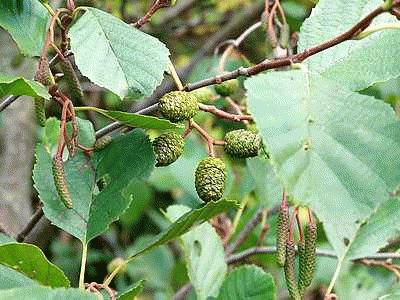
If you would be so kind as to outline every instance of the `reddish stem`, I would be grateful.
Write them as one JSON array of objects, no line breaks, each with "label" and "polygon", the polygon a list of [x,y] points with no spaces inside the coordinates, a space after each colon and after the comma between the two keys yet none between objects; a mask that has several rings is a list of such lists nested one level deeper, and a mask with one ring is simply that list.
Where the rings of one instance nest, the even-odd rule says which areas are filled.
[{"label": "reddish stem", "polygon": [[197,122],[192,121],[192,125],[194,129],[196,129],[203,138],[207,141],[208,147],[208,152],[209,156],[214,157],[215,157],[214,146],[214,139],[200,126],[196,123]]},{"label": "reddish stem", "polygon": [[199,106],[200,110],[211,113],[221,118],[226,119],[237,122],[245,121],[243,120],[252,121],[253,117],[249,115],[239,115],[228,113],[224,111],[219,109],[212,105],[207,105],[200,103]]}]

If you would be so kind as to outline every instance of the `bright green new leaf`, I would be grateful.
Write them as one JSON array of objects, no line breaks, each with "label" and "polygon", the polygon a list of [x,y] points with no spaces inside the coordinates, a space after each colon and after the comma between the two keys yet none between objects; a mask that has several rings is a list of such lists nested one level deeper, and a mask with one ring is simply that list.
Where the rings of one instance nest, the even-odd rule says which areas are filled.
[{"label": "bright green new leaf", "polygon": [[165,230],[159,234],[151,241],[143,247],[134,252],[129,258],[132,259],[149,251],[159,246],[179,237],[189,231],[195,224],[200,224],[213,217],[221,213],[230,209],[234,209],[238,207],[238,204],[234,201],[233,201],[223,199],[216,202],[212,201],[200,208],[192,210],[188,212],[181,217],[172,224]]},{"label": "bright green new leaf", "polygon": [[217,300],[276,300],[276,287],[272,276],[266,273],[259,267],[252,265],[247,265],[245,266],[239,267],[232,271],[226,278],[220,290]]},{"label": "bright green new leaf", "polygon": [[[56,191],[51,170],[52,158],[43,146],[38,146],[36,153],[37,160],[34,170],[34,178],[35,186],[44,205],[44,211],[47,218],[57,226],[86,243],[106,230],[110,223],[114,222],[127,208],[132,200],[132,188],[135,184],[139,184],[149,176],[155,164],[155,159],[151,144],[147,136],[141,130],[135,130],[128,134],[115,138],[111,144],[95,156],[92,162],[82,153],[78,152],[65,163],[65,173],[74,208],[70,209],[66,208],[60,200]],[[97,188],[96,184],[103,177],[106,184],[100,192]]]},{"label": "bright green new leaf", "polygon": [[[388,30],[375,33],[365,39],[348,41],[313,56],[306,61],[311,71],[317,72],[327,78],[332,79],[352,90],[362,90],[377,82],[382,82],[400,76],[400,65],[397,60],[400,52],[400,30]],[[334,1],[328,0],[320,0],[308,19],[304,22],[300,32],[299,49],[301,51],[331,39],[348,30],[369,13],[382,4],[383,0],[338,0]],[[376,25],[397,22],[396,18],[387,13],[376,18],[370,27],[375,27]]]},{"label": "bright green new leaf", "polygon": [[[188,232],[181,237],[188,273],[189,278],[196,292],[197,300],[205,300],[211,297],[216,297],[223,282],[227,269],[227,265],[225,261],[225,256],[224,247],[220,238],[213,227],[208,223],[203,223]],[[174,222],[191,209],[182,205],[173,205],[168,207],[166,216]]]},{"label": "bright green new leaf", "polygon": [[117,111],[110,111],[93,107],[83,107],[81,108],[77,108],[77,110],[92,110],[103,115],[104,116],[118,122],[131,127],[136,127],[146,129],[159,129],[159,130],[183,128],[182,124],[173,123],[168,120],[158,118],[153,116],[143,115],[132,113]]},{"label": "bright green new leaf", "polygon": [[98,300],[96,294],[88,292],[78,289],[66,289],[62,288],[52,289],[44,287],[25,287],[23,288],[19,288],[4,290],[0,290],[0,299],[5,300],[27,299],[32,300],[44,300],[42,299],[51,300]]},{"label": "bright green new leaf", "polygon": [[161,82],[169,61],[169,52],[165,45],[155,38],[136,29],[110,14],[94,8],[86,7],[85,12],[70,29],[71,49],[75,56],[76,63],[82,74],[98,85],[106,88],[122,98],[127,97],[137,99],[151,94]]},{"label": "bright green new leaf", "polygon": [[16,42],[22,53],[27,56],[39,56],[44,43],[47,28],[47,24],[49,20],[49,12],[36,0],[16,0],[10,1],[0,1],[0,26],[8,31]]},{"label": "bright green new leaf", "polygon": [[396,188],[400,181],[400,138],[400,124],[390,106],[372,97],[361,95],[345,89],[317,74],[308,73],[305,69],[285,72],[272,72],[256,76],[246,81],[245,85],[248,91],[250,107],[270,154],[272,164],[286,191],[294,197],[296,203],[310,206],[323,223],[329,240],[339,256],[343,255],[347,246],[353,241],[361,224],[374,212],[378,205],[388,198],[388,194]]},{"label": "bright green new leaf", "polygon": [[50,95],[48,94],[47,89],[37,82],[23,78],[24,77],[17,77],[4,74],[0,73],[0,97],[12,95],[17,96],[22,96],[22,95],[34,97],[41,97],[46,99],[50,99]]},{"label": "bright green new leaf", "polygon": [[26,276],[28,281],[29,278],[43,285],[54,287],[69,287],[70,285],[69,281],[61,270],[47,259],[41,249],[34,245],[21,243],[9,243],[0,245],[0,265],[2,265],[12,269]]}]

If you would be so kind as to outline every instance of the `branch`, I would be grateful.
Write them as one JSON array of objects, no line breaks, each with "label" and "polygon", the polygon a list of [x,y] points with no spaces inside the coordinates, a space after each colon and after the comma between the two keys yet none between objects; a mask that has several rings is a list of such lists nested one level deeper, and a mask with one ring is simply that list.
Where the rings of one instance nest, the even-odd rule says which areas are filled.
[{"label": "branch", "polygon": [[44,214],[42,208],[40,207],[33,215],[29,221],[23,229],[16,237],[16,241],[19,242],[23,242],[28,234],[29,234],[36,225],[40,220]]},{"label": "branch", "polygon": [[[206,79],[190,84],[185,87],[185,91],[192,91],[199,88],[215,84],[218,84],[224,81],[234,79],[240,76],[245,76],[247,77],[252,76],[264,71],[283,67],[302,62],[308,58],[325,50],[335,46],[345,41],[352,39],[368,27],[374,19],[381,14],[387,12],[382,6],[380,6],[370,13],[358,23],[344,33],[319,45],[307,49],[302,52],[295,55],[283,58],[271,60],[266,60],[254,66],[245,68],[241,67],[233,71],[220,75]],[[400,0],[398,0],[393,3],[393,8],[400,7]]]},{"label": "branch", "polygon": [[221,118],[226,119],[237,122],[240,122],[245,120],[249,121],[253,120],[253,117],[249,115],[242,115],[232,114],[219,109],[214,106],[210,105],[206,105],[201,103],[199,103],[199,109],[203,111],[211,113]]}]

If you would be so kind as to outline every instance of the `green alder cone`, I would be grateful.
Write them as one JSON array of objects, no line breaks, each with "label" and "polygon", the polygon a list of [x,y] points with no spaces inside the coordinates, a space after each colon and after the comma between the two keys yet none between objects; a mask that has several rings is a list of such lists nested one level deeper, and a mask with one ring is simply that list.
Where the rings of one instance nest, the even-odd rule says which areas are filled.
[{"label": "green alder cone", "polygon": [[212,201],[216,201],[222,198],[224,193],[225,184],[226,176],[225,163],[221,159],[213,157],[207,157],[201,161],[197,167],[195,174],[195,186],[197,193],[202,200],[206,202]]},{"label": "green alder cone", "polygon": [[102,137],[98,139],[97,139],[94,145],[94,147],[95,151],[99,151],[102,150],[108,146],[112,141],[112,137],[108,135]]},{"label": "green alder cone", "polygon": [[305,242],[305,248],[304,259],[300,260],[299,271],[299,285],[300,289],[304,289],[310,285],[314,276],[315,269],[316,263],[316,246],[317,232],[317,228],[316,224],[310,223],[306,225]]},{"label": "green alder cone", "polygon": [[128,266],[124,259],[120,257],[116,257],[112,261],[111,260],[107,266],[107,270],[109,274],[110,274],[119,267],[121,266],[120,271],[119,269],[118,274],[123,274],[127,272],[128,268]]},{"label": "green alder cone", "polygon": [[83,97],[83,93],[79,80],[73,67],[70,61],[66,58],[65,60],[60,61],[60,65],[66,82],[67,83],[70,94],[71,99],[75,101],[80,101]]},{"label": "green alder cone", "polygon": [[190,119],[195,116],[198,111],[198,103],[196,97],[190,93],[185,92],[181,91],[174,91],[168,93],[161,98],[159,102],[159,109],[162,115],[167,119],[173,122],[177,122]]},{"label": "green alder cone", "polygon": [[206,87],[192,91],[191,94],[195,96],[198,102],[206,104],[210,104],[214,102],[215,98],[215,95],[212,90]]},{"label": "green alder cone", "polygon": [[223,97],[229,96],[237,92],[239,88],[239,81],[236,79],[231,79],[233,80],[224,81],[223,83],[216,85],[214,85],[214,90],[215,88],[216,93]]},{"label": "green alder cone", "polygon": [[286,246],[286,258],[284,267],[285,277],[286,282],[289,294],[292,300],[301,300],[301,295],[299,289],[297,285],[296,274],[295,263],[296,259],[296,255],[295,246],[293,241],[288,240]]},{"label": "green alder cone", "polygon": [[276,256],[278,265],[282,267],[284,267],[286,258],[286,246],[289,236],[289,208],[287,207],[280,207],[278,218],[277,229],[277,242],[276,240],[277,251]]},{"label": "green alder cone", "polygon": [[171,164],[177,160],[182,154],[184,150],[184,142],[183,137],[175,133],[166,133],[156,138],[153,142],[153,147],[156,157],[156,166],[158,167],[163,166],[167,166]]},{"label": "green alder cone", "polygon": [[64,166],[63,162],[61,158],[54,157],[52,165],[52,169],[54,181],[58,195],[65,206],[66,208],[71,209],[73,206],[72,200],[68,189],[66,180],[65,175]]},{"label": "green alder cone", "polygon": [[45,107],[45,99],[41,97],[37,97],[35,98],[34,99],[34,106],[35,114],[37,122],[41,127],[45,127],[46,120]]},{"label": "green alder cone", "polygon": [[250,130],[240,129],[241,130],[236,130],[229,132],[225,135],[225,141],[224,150],[229,154],[234,157],[241,158],[247,158],[257,156],[261,147],[261,139],[260,135]]}]

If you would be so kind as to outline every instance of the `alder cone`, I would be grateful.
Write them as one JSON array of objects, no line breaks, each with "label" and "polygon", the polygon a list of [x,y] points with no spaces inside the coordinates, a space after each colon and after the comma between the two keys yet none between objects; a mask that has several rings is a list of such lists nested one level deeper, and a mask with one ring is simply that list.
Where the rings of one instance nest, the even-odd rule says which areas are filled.
[{"label": "alder cone", "polygon": [[276,243],[277,247],[277,251],[276,256],[278,265],[282,267],[285,265],[286,255],[286,247],[289,236],[289,208],[287,207],[280,207],[278,218],[277,229],[277,239]]},{"label": "alder cone", "polygon": [[46,120],[45,109],[45,99],[41,97],[37,97],[35,98],[34,99],[34,106],[35,114],[37,122],[41,127],[45,127]]},{"label": "alder cone", "polygon": [[66,208],[71,209],[73,206],[72,200],[68,189],[66,180],[65,176],[64,165],[62,159],[63,158],[54,157],[53,161],[52,166],[53,177],[57,192],[61,200],[65,206]]},{"label": "alder cone", "polygon": [[216,201],[222,198],[224,191],[226,177],[225,164],[221,159],[213,157],[208,157],[199,162],[195,175],[195,186],[197,193],[202,200],[206,202],[212,201]]},{"label": "alder cone", "polygon": [[198,103],[196,98],[193,94],[181,91],[174,91],[168,93],[161,98],[159,102],[159,109],[162,115],[167,119],[173,122],[177,122],[190,119],[195,116],[198,111]]},{"label": "alder cone", "polygon": [[203,87],[203,88],[198,89],[191,92],[191,94],[195,96],[198,102],[206,104],[210,104],[214,102],[215,96],[212,90],[207,87]]},{"label": "alder cone", "polygon": [[99,151],[102,150],[108,146],[112,141],[112,137],[110,135],[106,135],[96,140],[94,146],[95,151]]},{"label": "alder cone", "polygon": [[260,135],[250,130],[240,129],[241,130],[236,130],[228,132],[225,136],[224,141],[225,139],[224,149],[227,153],[234,157],[241,158],[245,158],[257,156],[261,147],[261,139]]},{"label": "alder cone", "polygon": [[68,59],[69,58],[65,58],[65,59],[60,61],[60,65],[66,82],[67,83],[70,94],[71,99],[76,101],[80,101],[83,97],[83,93],[79,80],[73,67],[71,63]]},{"label": "alder cone", "polygon": [[300,259],[299,266],[299,285],[300,289],[304,289],[310,285],[314,276],[316,261],[316,247],[317,231],[317,227],[315,223],[310,223],[306,225],[305,240],[305,248],[303,258],[304,259]]},{"label": "alder cone", "polygon": [[299,289],[297,285],[296,274],[296,270],[295,266],[296,256],[295,246],[293,241],[288,240],[286,244],[286,256],[284,268],[286,282],[289,294],[292,300],[301,300],[301,295]]},{"label": "alder cone", "polygon": [[237,92],[239,88],[239,81],[236,79],[231,79],[233,80],[224,81],[223,83],[216,85],[214,85],[214,90],[215,88],[216,93],[223,97],[229,96]]},{"label": "alder cone", "polygon": [[177,160],[182,154],[184,150],[184,142],[183,138],[179,135],[175,133],[166,133],[156,138],[152,143],[153,147],[156,157],[156,166],[158,167],[163,166],[167,166],[171,164]]}]

